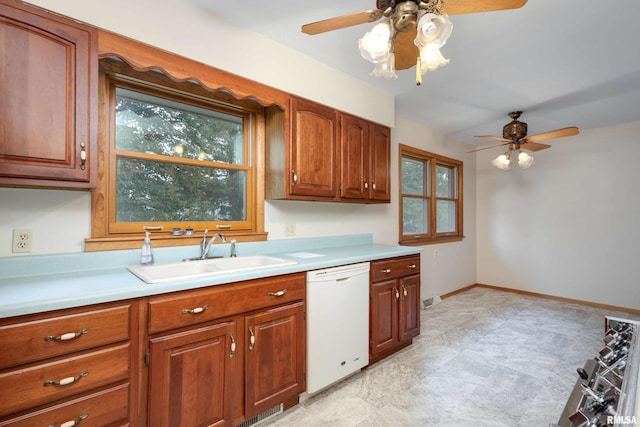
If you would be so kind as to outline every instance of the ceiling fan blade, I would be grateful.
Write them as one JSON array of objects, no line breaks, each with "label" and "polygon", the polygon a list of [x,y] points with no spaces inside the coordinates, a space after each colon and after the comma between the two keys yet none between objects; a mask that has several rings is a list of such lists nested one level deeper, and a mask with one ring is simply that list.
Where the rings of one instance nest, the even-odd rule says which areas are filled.
[{"label": "ceiling fan blade", "polygon": [[539,142],[542,141],[570,136],[579,134],[579,131],[577,127],[569,127],[546,132],[526,137],[525,139],[527,143]]},{"label": "ceiling fan blade", "polygon": [[411,29],[405,32],[400,32],[396,34],[394,41],[395,67],[396,70],[403,70],[408,69],[416,65],[419,54],[419,50],[414,41],[416,37],[417,31],[416,29]]},{"label": "ceiling fan blade", "polygon": [[521,142],[520,145],[523,149],[531,151],[538,151],[552,147],[550,145],[537,143],[528,141],[525,142]]},{"label": "ceiling fan blade", "polygon": [[471,153],[484,150],[487,149],[489,149],[497,147],[511,144],[511,141],[509,141],[509,142],[501,144],[492,145],[483,147],[470,151],[466,152],[468,153]]},{"label": "ceiling fan blade", "polygon": [[498,141],[509,142],[509,143],[512,142],[511,140],[503,138],[493,136],[489,135],[483,135],[481,136],[475,136],[473,137],[480,138],[489,139]]},{"label": "ceiling fan blade", "polygon": [[450,15],[464,14],[473,13],[494,11],[510,9],[516,9],[522,7],[528,0],[450,0],[444,3],[441,12]]},{"label": "ceiling fan blade", "polygon": [[303,33],[313,35],[335,30],[370,22],[376,21],[382,17],[382,11],[375,9],[332,18],[308,24],[303,25],[301,29]]}]

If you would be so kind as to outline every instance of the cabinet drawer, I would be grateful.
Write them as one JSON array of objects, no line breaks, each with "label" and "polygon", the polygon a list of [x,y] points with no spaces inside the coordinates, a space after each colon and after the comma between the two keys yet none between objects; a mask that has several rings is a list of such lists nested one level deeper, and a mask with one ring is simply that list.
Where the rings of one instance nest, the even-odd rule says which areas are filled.
[{"label": "cabinet drawer", "polygon": [[0,369],[43,359],[76,351],[129,339],[130,305],[120,305],[107,308],[88,310],[69,310],[51,314],[34,316],[26,316],[0,323],[0,338],[3,348],[0,354]]},{"label": "cabinet drawer", "polygon": [[303,299],[306,291],[304,272],[286,275],[216,286],[200,290],[186,291],[163,296],[151,297],[149,301],[149,333],[154,333],[186,326],[288,302]]},{"label": "cabinet drawer", "polygon": [[[123,425],[128,418],[129,384],[124,384],[115,387],[100,391],[84,396],[44,409],[6,420],[0,420],[0,427],[8,426],[15,427],[35,427],[68,425],[78,425],[84,427],[98,427],[111,426],[120,421]],[[70,423],[76,420],[75,424]]]},{"label": "cabinet drawer", "polygon": [[[0,374],[0,401],[4,403],[0,407],[0,416],[6,415],[77,394],[128,378],[129,370],[129,343],[118,346],[34,366],[22,369],[18,369]],[[51,384],[50,381],[62,381],[63,385]]]},{"label": "cabinet drawer", "polygon": [[372,282],[419,273],[420,271],[420,255],[411,255],[411,256],[392,258],[371,262],[371,278]]}]

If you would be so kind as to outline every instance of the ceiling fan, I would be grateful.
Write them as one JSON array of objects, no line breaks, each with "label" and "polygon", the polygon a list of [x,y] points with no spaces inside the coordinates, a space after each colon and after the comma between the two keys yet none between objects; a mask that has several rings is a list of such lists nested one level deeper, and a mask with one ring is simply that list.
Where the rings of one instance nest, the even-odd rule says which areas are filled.
[{"label": "ceiling fan", "polygon": [[509,169],[510,154],[513,150],[518,153],[518,164],[524,168],[527,168],[533,165],[533,158],[529,155],[521,150],[523,149],[535,152],[552,147],[549,145],[539,143],[543,141],[576,135],[580,132],[577,127],[567,127],[529,136],[527,134],[527,124],[518,120],[523,111],[514,111],[508,114],[513,119],[503,127],[503,138],[487,135],[475,136],[478,138],[491,139],[502,143],[483,147],[469,152],[469,153],[502,146],[509,145],[508,151],[492,161],[495,166],[501,169]]},{"label": "ceiling fan", "polygon": [[[308,24],[302,26],[302,32],[311,35],[322,33],[361,24],[374,22],[384,18],[389,21],[391,45],[391,49],[394,54],[395,69],[401,70],[410,68],[420,62],[421,51],[416,38],[419,34],[418,29],[423,33],[423,40],[430,43],[439,39],[437,43],[442,43],[438,48],[445,43],[451,31],[451,24],[443,25],[441,20],[431,19],[422,26],[419,19],[426,14],[436,18],[443,17],[448,21],[448,15],[452,15],[493,11],[518,8],[524,5],[528,0],[405,0],[401,1],[389,0],[376,0],[376,9],[340,16]],[[442,31],[447,34],[441,35]]]}]

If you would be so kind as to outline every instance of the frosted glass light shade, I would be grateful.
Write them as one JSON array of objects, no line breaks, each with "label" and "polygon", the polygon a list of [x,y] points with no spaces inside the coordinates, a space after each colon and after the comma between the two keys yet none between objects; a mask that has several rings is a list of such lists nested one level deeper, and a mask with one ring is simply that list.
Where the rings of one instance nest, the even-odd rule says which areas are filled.
[{"label": "frosted glass light shade", "polygon": [[522,151],[521,151],[518,156],[518,163],[522,168],[526,169],[532,166],[535,162],[534,163],[534,158],[527,153]]},{"label": "frosted glass light shade", "polygon": [[369,61],[376,64],[386,60],[391,52],[391,30],[389,24],[386,22],[382,22],[375,25],[373,29],[365,34],[359,41],[359,49],[362,56]]},{"label": "frosted glass light shade", "polygon": [[437,15],[432,13],[424,13],[419,19],[417,25],[417,34],[414,43],[420,48],[424,48],[428,47],[432,49],[440,49],[446,43],[452,32],[453,25],[446,14]]},{"label": "frosted glass light shade", "polygon": [[509,170],[510,168],[510,157],[509,153],[506,153],[499,156],[495,159],[492,162],[493,165],[498,168],[504,170]]},{"label": "frosted glass light shade", "polygon": [[397,75],[395,71],[395,54],[392,52],[390,52],[387,58],[383,61],[378,62],[373,71],[369,74],[375,77],[383,77],[387,79],[397,79]]}]

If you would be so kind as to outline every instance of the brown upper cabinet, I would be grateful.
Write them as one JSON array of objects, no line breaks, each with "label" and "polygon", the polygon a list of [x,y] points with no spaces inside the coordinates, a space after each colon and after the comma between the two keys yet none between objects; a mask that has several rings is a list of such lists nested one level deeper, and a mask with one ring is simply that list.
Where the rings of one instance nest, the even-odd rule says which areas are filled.
[{"label": "brown upper cabinet", "polygon": [[93,28],[55,14],[11,0],[0,0],[0,100],[0,185],[66,188],[90,188],[96,186],[97,172],[97,89],[98,77],[97,36]]},{"label": "brown upper cabinet", "polygon": [[390,202],[390,177],[389,173],[390,157],[390,129],[347,114],[342,114],[341,119],[340,146],[341,150],[341,185],[340,198],[345,199],[351,199],[355,201],[372,202]]},{"label": "brown upper cabinet", "polygon": [[290,111],[291,123],[290,162],[291,160],[289,191],[291,195],[334,199],[337,194],[337,168],[338,148],[337,141],[338,123],[336,111],[328,107],[298,98],[292,97]]},{"label": "brown upper cabinet", "polygon": [[[276,108],[267,109],[267,198],[368,203],[390,202],[390,132],[388,128],[304,99],[291,97],[288,124],[285,112]],[[289,130],[289,141],[285,137],[286,132],[281,131],[286,125]]]}]

